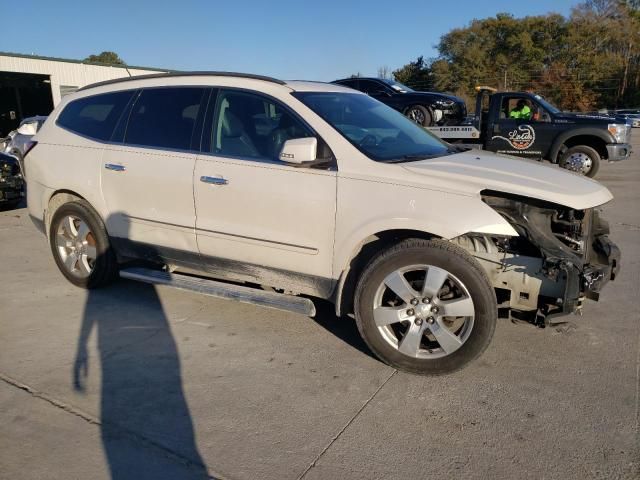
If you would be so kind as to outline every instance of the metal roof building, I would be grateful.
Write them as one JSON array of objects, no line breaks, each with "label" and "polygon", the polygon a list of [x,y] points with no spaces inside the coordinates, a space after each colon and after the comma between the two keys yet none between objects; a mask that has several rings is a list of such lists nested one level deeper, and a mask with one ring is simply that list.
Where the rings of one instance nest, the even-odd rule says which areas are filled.
[{"label": "metal roof building", "polygon": [[38,115],[48,115],[63,96],[89,84],[123,77],[166,72],[170,70],[134,66],[108,65],[69,59],[0,52],[0,138],[16,127],[23,118]]}]

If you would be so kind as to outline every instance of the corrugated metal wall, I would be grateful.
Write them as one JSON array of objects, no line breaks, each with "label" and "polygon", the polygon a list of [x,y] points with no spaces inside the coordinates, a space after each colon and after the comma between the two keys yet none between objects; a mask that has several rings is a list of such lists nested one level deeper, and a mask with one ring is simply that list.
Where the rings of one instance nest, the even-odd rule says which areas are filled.
[{"label": "corrugated metal wall", "polygon": [[[7,55],[0,55],[0,71],[50,75],[54,107],[61,100],[61,88],[67,93],[74,89],[93,83],[128,76],[127,69],[119,67],[102,66],[36,58],[29,58]],[[162,70],[141,69],[129,68],[129,72],[134,76],[162,72]]]}]

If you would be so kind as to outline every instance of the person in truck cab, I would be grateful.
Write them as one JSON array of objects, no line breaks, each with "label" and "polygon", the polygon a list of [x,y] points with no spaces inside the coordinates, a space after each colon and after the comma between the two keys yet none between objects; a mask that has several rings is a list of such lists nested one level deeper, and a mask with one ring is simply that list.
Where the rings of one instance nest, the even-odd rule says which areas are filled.
[{"label": "person in truck cab", "polygon": [[516,108],[510,112],[509,118],[516,119],[522,119],[527,120],[531,119],[531,110],[527,103],[525,99],[520,99],[517,103]]}]

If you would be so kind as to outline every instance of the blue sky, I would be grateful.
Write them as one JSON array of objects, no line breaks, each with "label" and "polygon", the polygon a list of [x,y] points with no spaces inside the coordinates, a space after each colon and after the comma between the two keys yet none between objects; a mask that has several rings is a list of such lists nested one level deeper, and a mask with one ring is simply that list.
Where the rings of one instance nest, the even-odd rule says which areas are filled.
[{"label": "blue sky", "polygon": [[57,0],[20,2],[19,16],[3,23],[0,50],[13,52],[81,59],[93,53],[109,50],[117,52],[128,64],[190,70],[226,70],[270,75],[285,79],[308,79],[328,81],[358,72],[364,75],[376,75],[378,67],[385,65],[394,69],[421,55],[436,56],[435,47],[441,35],[453,28],[464,26],[473,19],[492,16],[499,12],[508,12],[518,17],[553,12],[568,15],[576,1],[564,0],[520,1],[516,0],[470,1],[385,0],[375,1],[323,0],[312,2],[286,0],[180,1],[117,0],[76,2]]}]

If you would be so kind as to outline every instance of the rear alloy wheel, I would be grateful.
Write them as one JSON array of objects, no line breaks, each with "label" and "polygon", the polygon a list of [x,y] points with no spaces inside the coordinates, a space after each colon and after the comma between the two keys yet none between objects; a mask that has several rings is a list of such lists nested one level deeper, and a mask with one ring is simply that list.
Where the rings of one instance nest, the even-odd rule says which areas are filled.
[{"label": "rear alloy wheel", "polygon": [[407,110],[405,114],[407,118],[408,118],[417,124],[421,126],[426,127],[432,126],[433,118],[431,113],[428,108],[421,105],[414,105]]},{"label": "rear alloy wheel", "polygon": [[457,370],[481,354],[488,345],[494,332],[497,316],[495,293],[480,265],[464,251],[446,241],[413,239],[401,242],[379,256],[366,268],[356,290],[356,320],[361,334],[374,353],[385,362],[401,370],[422,374],[441,374]]},{"label": "rear alloy wheel", "polygon": [[64,276],[74,285],[85,288],[95,288],[110,283],[117,275],[117,265],[115,256],[110,247],[108,236],[101,220],[86,202],[80,200],[67,203],[56,210],[51,221],[49,233],[51,250],[57,265]]},{"label": "rear alloy wheel", "polygon": [[562,156],[559,163],[560,167],[584,175],[588,177],[593,178],[599,169],[600,163],[600,155],[596,150],[588,146],[580,145],[568,149]]}]

